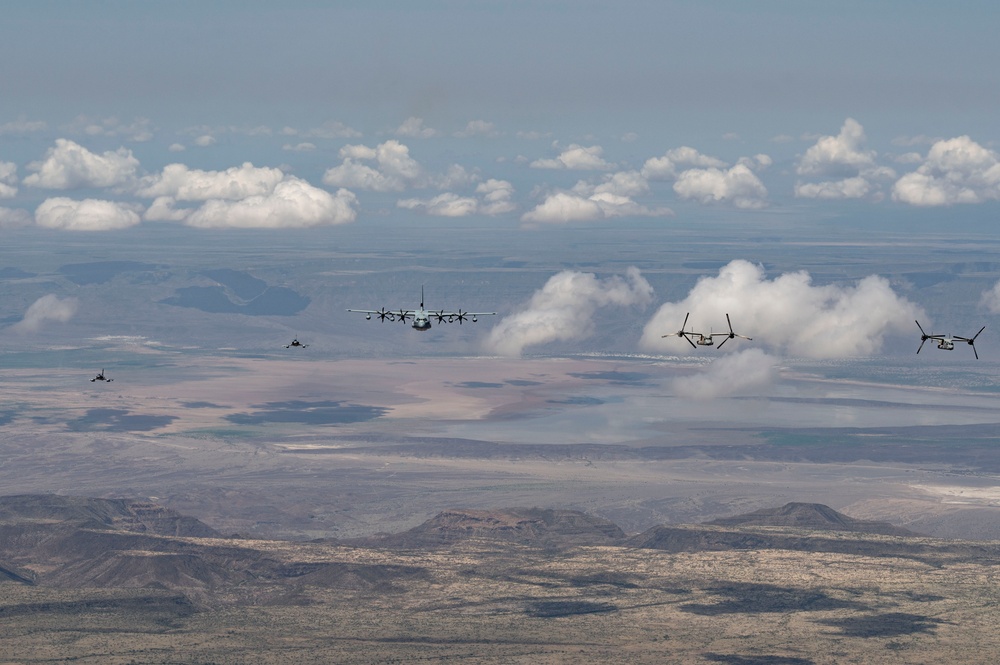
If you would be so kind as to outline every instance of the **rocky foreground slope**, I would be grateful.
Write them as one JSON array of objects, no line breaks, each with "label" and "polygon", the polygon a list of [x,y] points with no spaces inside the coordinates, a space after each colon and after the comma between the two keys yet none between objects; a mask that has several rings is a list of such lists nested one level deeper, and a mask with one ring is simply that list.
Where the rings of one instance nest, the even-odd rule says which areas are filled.
[{"label": "rocky foreground slope", "polygon": [[[578,512],[529,508],[447,511],[405,533],[349,542],[285,542],[220,537],[205,525],[150,504],[45,496],[0,497],[0,662],[165,663],[410,662],[423,659],[469,663],[530,662],[722,662],[727,663],[984,662],[1000,648],[996,603],[1000,598],[1000,543],[940,540],[865,531],[874,527],[813,503],[743,517],[731,524],[660,526],[629,538],[610,522]],[[790,515],[799,526],[773,526]]]}]

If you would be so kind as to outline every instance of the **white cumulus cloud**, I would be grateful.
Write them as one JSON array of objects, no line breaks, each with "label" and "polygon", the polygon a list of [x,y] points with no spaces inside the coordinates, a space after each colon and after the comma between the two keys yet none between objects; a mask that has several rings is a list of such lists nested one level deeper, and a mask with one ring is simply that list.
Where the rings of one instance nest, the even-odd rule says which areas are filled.
[{"label": "white cumulus cloud", "polygon": [[[340,187],[346,187],[383,192],[404,190],[408,187],[422,187],[427,185],[423,169],[417,161],[410,157],[408,147],[396,140],[389,140],[373,148],[362,145],[348,145],[340,150],[340,155],[343,160],[340,165],[327,170],[323,177],[324,184]],[[374,161],[375,166],[364,163]]]},{"label": "white cumulus cloud", "polygon": [[477,185],[475,192],[478,196],[462,196],[449,192],[427,199],[414,198],[398,200],[397,207],[414,210],[430,215],[453,217],[461,217],[475,214],[498,215],[514,211],[517,207],[511,200],[514,190],[509,181],[490,179]]},{"label": "white cumulus cloud", "polygon": [[548,159],[539,159],[530,163],[530,168],[553,169],[588,170],[609,170],[614,168],[614,164],[608,162],[602,158],[603,149],[598,145],[587,147],[575,144],[571,144],[560,153],[557,157]]},{"label": "white cumulus cloud", "polygon": [[424,126],[424,122],[422,118],[414,117],[408,117],[395,131],[395,135],[407,138],[432,138],[439,135],[439,131]]},{"label": "white cumulus cloud", "polygon": [[357,196],[344,188],[333,194],[294,177],[289,177],[276,185],[270,193],[262,195],[253,195],[236,201],[220,199],[214,199],[207,201],[182,219],[186,225],[201,228],[299,228],[350,223],[356,219]]},{"label": "white cumulus cloud", "polygon": [[862,177],[858,176],[834,181],[827,181],[816,183],[797,183],[795,187],[795,196],[802,198],[827,199],[856,199],[866,197],[872,190],[871,182]]},{"label": "white cumulus cloud", "polygon": [[676,178],[681,171],[687,168],[714,168],[719,169],[727,167],[727,163],[719,159],[702,154],[692,147],[683,146],[667,151],[663,156],[647,159],[641,171],[644,177],[654,180],[671,180]]},{"label": "white cumulus cloud", "polygon": [[28,169],[35,172],[23,179],[24,185],[50,189],[67,189],[89,187],[111,187],[124,184],[133,180],[140,163],[128,149],[121,148],[98,155],[69,139],[57,139],[54,147],[49,149],[44,160],[33,162],[28,165]]},{"label": "white cumulus cloud", "polygon": [[612,276],[601,280],[595,274],[564,270],[550,278],[541,290],[536,291],[527,305],[519,312],[504,318],[492,329],[485,343],[486,348],[494,353],[509,356],[519,356],[526,347],[552,342],[584,339],[594,333],[594,316],[598,309],[609,307],[646,306],[652,299],[654,290],[635,267],[627,269],[625,276]]},{"label": "white cumulus cloud", "polygon": [[679,396],[705,400],[734,395],[755,395],[774,383],[777,377],[777,359],[760,349],[754,348],[719,356],[703,371],[695,375],[677,378],[672,383],[672,391]]},{"label": "white cumulus cloud", "polygon": [[727,203],[742,209],[759,209],[768,205],[766,188],[758,177],[746,163],[741,162],[728,169],[722,169],[714,167],[689,169],[680,173],[672,188],[683,199],[694,200],[702,204]]},{"label": "white cumulus cloud", "polygon": [[238,200],[253,196],[268,195],[286,176],[279,168],[255,167],[249,161],[238,167],[232,167],[223,171],[206,171],[195,169],[189,169],[185,164],[176,163],[167,165],[161,173],[143,178],[136,192],[140,197],[156,197],[167,196],[180,201],[202,201],[214,199]]},{"label": "white cumulus cloud", "polygon": [[15,197],[18,191],[16,185],[18,184],[17,167],[16,163],[0,161],[0,198],[11,198]]},{"label": "white cumulus cloud", "polygon": [[[333,194],[296,177],[287,175],[279,168],[255,167],[251,162],[221,171],[206,171],[189,168],[182,164],[170,164],[160,173],[144,178],[137,191],[137,195],[155,198],[143,216],[148,220],[182,222],[190,226],[202,228],[298,228],[348,223],[355,221],[357,200],[354,194],[343,188]],[[191,202],[199,203],[197,207],[178,205]]]},{"label": "white cumulus cloud", "polygon": [[862,125],[852,118],[847,118],[837,136],[820,136],[798,161],[796,171],[797,175],[824,178],[821,182],[797,182],[794,191],[796,197],[823,199],[856,199],[872,196],[882,197],[875,180],[893,179],[897,176],[893,169],[876,164],[877,152],[863,148],[866,138]]},{"label": "white cumulus cloud", "polygon": [[591,194],[562,191],[557,191],[546,196],[544,201],[521,217],[521,221],[529,225],[566,223],[581,221],[594,221],[629,216],[669,216],[674,213],[668,208],[649,208],[638,203],[629,197],[606,191],[595,191]]},{"label": "white cumulus cloud", "polygon": [[580,180],[574,187],[572,191],[577,194],[584,196],[589,196],[606,193],[629,197],[639,196],[650,192],[648,180],[638,171],[633,170],[618,172],[604,176],[601,182],[595,185]]},{"label": "white cumulus cloud", "polygon": [[513,212],[517,207],[512,200],[514,189],[513,185],[505,180],[489,179],[477,185],[476,193],[481,195],[482,199],[479,208],[481,213],[489,215],[498,215]]},{"label": "white cumulus cloud", "polygon": [[992,314],[1000,314],[1000,280],[992,288],[983,292],[980,299],[980,307]]},{"label": "white cumulus cloud", "polygon": [[848,177],[867,167],[873,166],[876,155],[875,151],[864,150],[863,145],[866,139],[862,125],[852,118],[847,118],[837,136],[822,136],[805,152],[795,168],[798,175]]},{"label": "white cumulus cloud", "polygon": [[472,197],[463,197],[453,193],[447,192],[425,200],[415,198],[398,200],[397,207],[420,211],[428,215],[451,217],[461,217],[474,214],[478,211],[478,201]]},{"label": "white cumulus cloud", "polygon": [[41,227],[74,231],[106,231],[126,228],[140,224],[140,216],[133,206],[111,201],[90,199],[75,200],[64,197],[55,197],[43,201],[35,211],[35,223]]},{"label": "white cumulus cloud", "polygon": [[459,138],[468,138],[476,136],[491,137],[495,137],[499,135],[494,123],[482,120],[474,120],[468,122],[465,128],[453,134]]},{"label": "white cumulus cloud", "polygon": [[930,149],[926,157],[916,171],[903,176],[893,185],[892,196],[893,200],[917,206],[936,206],[960,203],[979,203],[990,200],[1000,200],[1000,160],[995,152],[980,145],[966,135],[936,142]]},{"label": "white cumulus cloud", "polygon": [[11,326],[11,330],[24,333],[38,331],[48,322],[56,322],[63,323],[71,319],[78,309],[78,301],[74,298],[66,298],[62,299],[53,294],[48,294],[35,301],[26,311],[21,321]]},{"label": "white cumulus cloud", "polygon": [[521,217],[522,221],[528,224],[544,224],[599,220],[630,216],[671,216],[674,212],[668,208],[650,208],[635,201],[633,197],[648,193],[650,188],[647,179],[638,171],[631,170],[605,175],[598,184],[581,180],[569,191],[557,191],[549,193],[541,203]]},{"label": "white cumulus cloud", "polygon": [[[663,304],[645,327],[642,342],[643,348],[670,353],[686,352],[691,346],[676,337],[661,338],[679,329],[689,312],[688,329],[706,333],[727,331],[725,314],[729,313],[736,333],[752,337],[754,344],[799,356],[817,358],[837,358],[869,355],[879,350],[885,337],[891,333],[910,333],[911,321],[924,315],[920,308],[894,292],[887,280],[874,274],[851,285],[814,286],[807,272],[786,273],[768,281],[761,266],[742,260],[734,260],[722,268],[717,276],[701,278],[683,301]],[[722,352],[735,351],[741,344],[728,343]]]}]

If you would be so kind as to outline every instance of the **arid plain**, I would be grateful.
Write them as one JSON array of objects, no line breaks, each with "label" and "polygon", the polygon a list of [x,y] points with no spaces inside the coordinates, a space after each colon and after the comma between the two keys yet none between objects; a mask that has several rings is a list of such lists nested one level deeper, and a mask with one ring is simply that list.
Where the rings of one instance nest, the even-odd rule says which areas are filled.
[{"label": "arid plain", "polygon": [[221,531],[266,537],[347,537],[410,528],[444,509],[531,506],[585,510],[636,532],[660,523],[697,522],[792,501],[818,501],[858,517],[885,520],[931,535],[967,538],[1000,538],[999,455],[993,452],[997,395],[831,379],[786,366],[779,387],[756,398],[683,399],[670,394],[670,384],[699,368],[700,359],[522,359],[468,358],[335,361],[309,358],[309,349],[289,351],[289,357],[194,357],[124,338],[115,353],[125,359],[113,373],[114,383],[93,383],[79,370],[2,369],[4,399],[12,411],[1,426],[6,452],[0,474],[6,493],[55,493],[149,499],[199,518]]}]

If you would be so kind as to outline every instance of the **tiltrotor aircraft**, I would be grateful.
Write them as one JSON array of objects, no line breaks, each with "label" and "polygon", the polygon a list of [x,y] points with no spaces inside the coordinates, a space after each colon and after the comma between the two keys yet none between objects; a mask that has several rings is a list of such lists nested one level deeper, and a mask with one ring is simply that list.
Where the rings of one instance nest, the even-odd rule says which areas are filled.
[{"label": "tiltrotor aircraft", "polygon": [[714,337],[726,337],[718,344],[717,348],[721,348],[728,340],[737,337],[748,340],[752,340],[752,338],[737,334],[733,330],[730,318],[728,313],[726,314],[727,322],[729,329],[729,333],[703,333],[685,330],[689,316],[687,312],[681,329],[676,332],[662,335],[663,338],[674,336],[682,337],[690,343],[694,349],[697,345],[706,346],[715,346]]},{"label": "tiltrotor aircraft", "polygon": [[937,342],[937,348],[944,350],[954,350],[954,341],[965,342],[972,347],[976,359],[978,360],[978,354],[974,345],[974,341],[985,328],[984,326],[971,338],[958,336],[935,334],[926,334],[919,322],[914,320],[920,330],[921,334],[921,342],[917,350],[918,355],[926,340],[932,340]]}]

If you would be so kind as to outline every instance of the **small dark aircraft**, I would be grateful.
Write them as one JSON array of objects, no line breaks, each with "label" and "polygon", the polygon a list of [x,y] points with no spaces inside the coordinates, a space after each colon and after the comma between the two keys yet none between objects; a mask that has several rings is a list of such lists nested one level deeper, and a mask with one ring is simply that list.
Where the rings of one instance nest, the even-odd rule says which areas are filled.
[{"label": "small dark aircraft", "polygon": [[109,378],[105,378],[103,368],[100,373],[94,378],[89,381],[94,382],[100,381],[103,382],[111,382],[114,380]]},{"label": "small dark aircraft", "polygon": [[419,308],[415,310],[401,309],[397,311],[386,310],[383,306],[382,310],[364,310],[348,309],[349,312],[366,313],[366,320],[371,320],[373,314],[383,322],[387,319],[392,322],[397,320],[405,323],[408,319],[412,319],[412,328],[416,330],[427,330],[431,328],[431,317],[435,318],[438,323],[451,323],[456,322],[461,324],[465,321],[470,320],[474,323],[478,321],[478,316],[495,315],[495,312],[464,312],[460,308],[456,311],[434,310],[425,310],[424,305],[424,294],[422,286],[421,293],[421,300]]},{"label": "small dark aircraft", "polygon": [[935,334],[926,334],[916,319],[915,322],[920,330],[921,334],[921,342],[917,351],[918,354],[927,340],[937,341],[937,348],[944,350],[954,350],[954,342],[957,341],[965,342],[972,347],[976,359],[978,360],[978,354],[974,345],[974,341],[985,328],[984,326],[971,338],[958,336]]},{"label": "small dark aircraft", "polygon": [[300,343],[296,338],[289,344],[284,347],[287,348],[294,348],[292,347],[305,348],[310,345]]},{"label": "small dark aircraft", "polygon": [[737,334],[733,330],[730,318],[728,313],[726,314],[727,322],[729,329],[729,333],[710,333],[706,334],[693,331],[686,331],[685,329],[689,316],[687,312],[682,327],[678,332],[662,335],[661,337],[677,336],[682,337],[690,343],[694,349],[697,345],[706,346],[715,346],[714,337],[726,337],[718,344],[717,348],[721,348],[728,340],[738,337],[748,340],[752,340],[752,338]]}]

